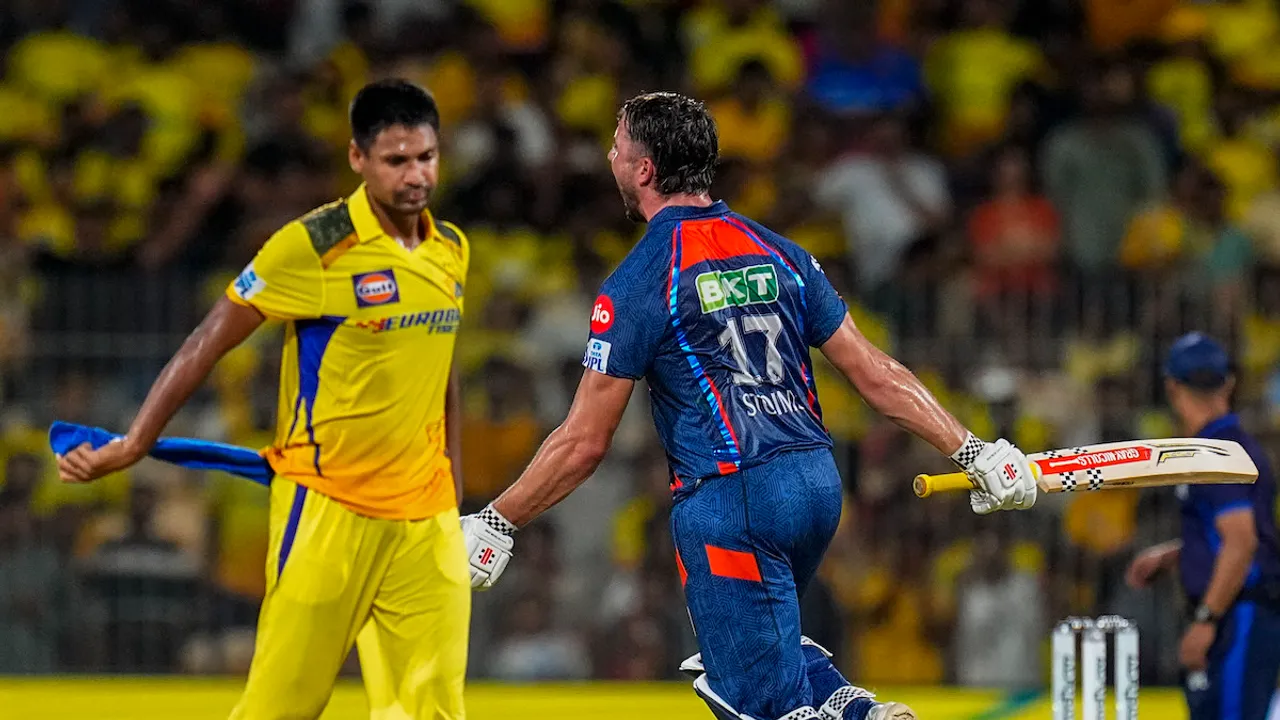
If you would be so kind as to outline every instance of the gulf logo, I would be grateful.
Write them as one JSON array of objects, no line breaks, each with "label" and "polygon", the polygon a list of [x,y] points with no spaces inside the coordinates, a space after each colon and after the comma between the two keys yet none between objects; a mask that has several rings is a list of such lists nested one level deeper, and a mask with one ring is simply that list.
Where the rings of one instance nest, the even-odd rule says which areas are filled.
[{"label": "gulf logo", "polygon": [[400,301],[399,292],[394,273],[391,269],[353,275],[352,279],[357,306],[361,308],[365,307],[386,305]]}]

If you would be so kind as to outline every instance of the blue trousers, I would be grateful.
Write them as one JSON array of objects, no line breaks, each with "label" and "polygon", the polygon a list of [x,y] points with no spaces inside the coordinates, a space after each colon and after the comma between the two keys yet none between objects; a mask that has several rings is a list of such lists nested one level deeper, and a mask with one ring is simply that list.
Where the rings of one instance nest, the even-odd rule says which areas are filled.
[{"label": "blue trousers", "polygon": [[1190,720],[1265,720],[1280,674],[1280,613],[1277,609],[1249,602],[1238,602],[1219,625],[1215,640],[1209,651],[1207,671],[1203,677],[1188,676],[1185,684]]},{"label": "blue trousers", "polygon": [[827,670],[814,674],[814,654],[801,650],[799,597],[813,577],[839,522],[842,496],[838,472],[829,450],[789,452],[763,465],[721,477],[707,479],[677,501],[671,514],[671,530],[681,566],[687,604],[711,689],[740,713],[768,720],[776,719],[799,707],[821,705],[833,688],[813,688],[812,677],[844,681],[826,659]]}]

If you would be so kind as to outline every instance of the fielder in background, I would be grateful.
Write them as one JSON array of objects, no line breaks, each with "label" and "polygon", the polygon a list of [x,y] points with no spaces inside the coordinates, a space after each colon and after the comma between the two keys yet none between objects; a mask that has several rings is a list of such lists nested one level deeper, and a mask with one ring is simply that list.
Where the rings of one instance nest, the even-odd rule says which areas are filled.
[{"label": "fielder in background", "polygon": [[485,510],[463,519],[475,587],[491,586],[509,560],[513,533],[568,495],[593,472],[605,454],[637,380],[647,379],[655,421],[669,461],[674,502],[670,523],[690,616],[701,652],[681,665],[694,679],[694,689],[721,720],[756,719],[906,720],[916,716],[902,703],[880,702],[841,676],[821,647],[801,635],[799,601],[836,529],[841,509],[841,485],[815,391],[810,347],[818,347],[859,390],[868,404],[932,444],[977,479],[970,500],[976,513],[1033,506],[1038,488],[1025,455],[1006,441],[987,444],[972,435],[931,396],[911,372],[873,346],[856,328],[843,302],[813,258],[800,247],[710,197],[718,144],[715,124],[701,102],[673,93],[652,93],[630,99],[622,108],[609,158],[628,218],[649,223],[645,234],[603,286],[592,316],[583,377],[566,420],[547,438],[523,475]]},{"label": "fielder in background", "polygon": [[452,359],[469,256],[466,240],[457,228],[433,217],[426,207],[439,178],[439,115],[434,99],[419,86],[388,79],[363,87],[351,104],[350,166],[365,180],[350,197],[324,206],[282,227],[266,243],[162,371],[124,438],[95,450],[86,444],[62,456],[58,468],[65,481],[85,482],[133,464],[147,454],[174,413],[203,382],[217,361],[269,318],[286,323],[276,440],[263,454],[274,472],[270,500],[270,559],[253,660],[244,692],[231,717],[240,720],[308,719],[318,717],[327,704],[339,669],[357,641],[372,718],[462,719],[471,593],[458,509],[461,481],[458,467],[459,405]]},{"label": "fielder in background", "polygon": [[1257,442],[1244,431],[1230,404],[1235,381],[1227,354],[1216,342],[1196,332],[1178,339],[1169,351],[1164,367],[1166,395],[1186,435],[1235,441],[1245,448],[1259,470],[1255,484],[1178,486],[1176,493],[1181,502],[1182,538],[1147,549],[1134,560],[1127,573],[1127,582],[1135,588],[1146,587],[1160,570],[1178,567],[1191,614],[1179,651],[1191,720],[1265,720],[1280,672],[1280,555],[1275,524],[1276,485],[1267,456]]}]

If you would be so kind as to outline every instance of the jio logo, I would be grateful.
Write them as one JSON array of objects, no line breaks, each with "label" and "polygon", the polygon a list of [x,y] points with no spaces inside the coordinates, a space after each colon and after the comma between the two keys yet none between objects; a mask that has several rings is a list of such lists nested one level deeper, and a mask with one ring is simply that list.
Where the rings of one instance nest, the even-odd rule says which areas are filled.
[{"label": "jio logo", "polygon": [[602,333],[608,330],[612,325],[614,317],[614,307],[611,299],[606,295],[600,295],[597,299],[592,311],[590,327],[593,333]]}]

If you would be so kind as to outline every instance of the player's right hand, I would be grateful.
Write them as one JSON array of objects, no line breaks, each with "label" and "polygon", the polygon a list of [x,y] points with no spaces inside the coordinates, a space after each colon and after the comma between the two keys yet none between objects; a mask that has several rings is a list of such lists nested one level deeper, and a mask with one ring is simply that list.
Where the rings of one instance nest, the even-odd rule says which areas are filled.
[{"label": "player's right hand", "polygon": [[967,470],[977,486],[971,494],[971,506],[975,513],[982,515],[998,510],[1019,509],[1030,509],[1036,501],[1038,489],[1036,477],[1029,461],[1023,452],[1003,438],[996,442],[986,444]]},{"label": "player's right hand", "polygon": [[1127,585],[1134,589],[1142,589],[1150,585],[1154,578],[1164,566],[1166,560],[1167,550],[1160,546],[1156,546],[1148,549],[1139,554],[1132,562],[1128,568],[1125,577]]},{"label": "player's right hand", "polygon": [[487,506],[481,513],[464,516],[461,520],[469,561],[471,588],[480,590],[489,589],[498,579],[511,559],[514,542],[509,533],[515,527]]},{"label": "player's right hand", "polygon": [[78,483],[87,483],[131,466],[139,461],[145,453],[141,453],[130,443],[121,437],[95,450],[89,443],[84,443],[56,459],[60,478],[63,482]]}]

